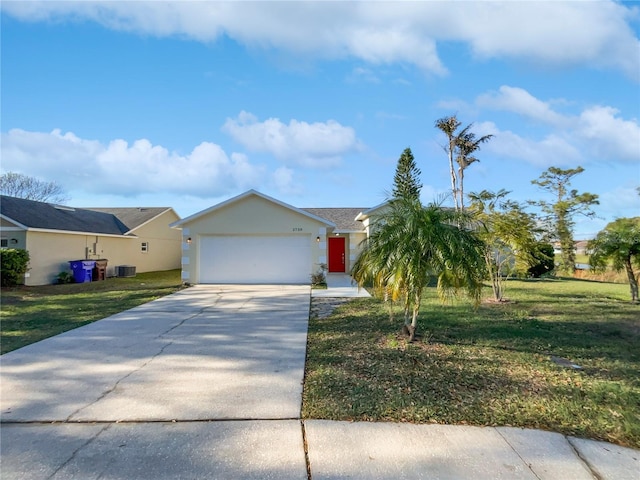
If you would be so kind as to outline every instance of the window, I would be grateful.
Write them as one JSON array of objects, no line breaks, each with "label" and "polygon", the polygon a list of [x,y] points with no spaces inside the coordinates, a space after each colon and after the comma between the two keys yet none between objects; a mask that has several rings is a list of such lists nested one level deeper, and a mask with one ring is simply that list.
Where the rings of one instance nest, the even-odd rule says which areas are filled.
[{"label": "window", "polygon": [[142,242],[141,245],[141,252],[144,253],[148,253],[149,249],[149,242]]},{"label": "window", "polygon": [[8,246],[8,239],[4,238],[0,240],[0,248],[7,248]]}]

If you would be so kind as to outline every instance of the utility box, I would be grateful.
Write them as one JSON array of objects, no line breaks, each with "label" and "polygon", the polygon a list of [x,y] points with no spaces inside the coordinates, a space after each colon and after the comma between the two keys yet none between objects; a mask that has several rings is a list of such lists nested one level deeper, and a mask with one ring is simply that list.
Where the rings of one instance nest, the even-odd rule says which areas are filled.
[{"label": "utility box", "polygon": [[92,274],[93,274],[92,281],[98,281],[106,279],[106,272],[108,261],[107,259],[100,259],[95,261],[95,265]]},{"label": "utility box", "polygon": [[79,283],[92,282],[92,272],[95,265],[95,261],[87,260],[75,260],[69,262],[75,282]]},{"label": "utility box", "polygon": [[117,267],[117,273],[118,277],[135,277],[136,275],[136,267],[131,265],[121,265]]}]

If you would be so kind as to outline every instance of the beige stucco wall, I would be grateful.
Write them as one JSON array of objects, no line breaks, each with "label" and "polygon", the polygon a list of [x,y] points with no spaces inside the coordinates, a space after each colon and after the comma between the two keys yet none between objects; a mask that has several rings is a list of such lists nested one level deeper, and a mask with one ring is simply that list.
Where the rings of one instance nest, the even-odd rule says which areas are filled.
[{"label": "beige stucco wall", "polygon": [[[157,217],[152,221],[138,228],[133,232],[138,238],[130,247],[129,255],[130,261],[118,263],[123,264],[135,265],[137,272],[161,271],[175,269],[179,269],[181,265],[181,233],[168,226],[180,218],[170,209]],[[148,253],[141,253],[141,242],[148,242]]]},{"label": "beige stucco wall", "polygon": [[361,244],[367,237],[366,231],[361,233],[350,233],[347,246],[349,254],[349,262],[347,265],[346,273],[350,273],[353,264],[359,255],[362,249]]},{"label": "beige stucco wall", "polygon": [[27,233],[26,249],[30,254],[29,270],[25,277],[25,285],[41,285],[54,283],[58,274],[63,271],[69,271],[68,260],[85,259],[85,253],[90,241],[87,236],[41,232],[32,232]]},{"label": "beige stucco wall", "polygon": [[[215,210],[182,225],[183,240],[182,278],[187,282],[199,283],[199,242],[203,235],[265,235],[269,234],[294,235],[308,235],[311,243],[311,263],[310,268],[312,272],[318,270],[318,263],[326,263],[326,227],[324,223],[258,196],[250,195]],[[191,238],[191,244],[187,243],[187,238]],[[321,241],[316,241],[319,236]]]},{"label": "beige stucco wall", "polygon": [[[117,265],[134,265],[137,273],[175,269],[180,268],[181,252],[181,235],[179,231],[169,228],[169,224],[180,218],[173,212],[167,211],[150,222],[135,231],[137,237],[116,237],[70,233],[30,231],[26,233],[24,245],[15,248],[26,248],[30,255],[30,269],[25,280],[25,285],[41,285],[55,283],[59,272],[70,271],[69,261],[87,259],[91,260],[100,259],[108,259],[107,276],[117,275]],[[149,248],[147,253],[141,253],[141,242],[148,242]]]}]

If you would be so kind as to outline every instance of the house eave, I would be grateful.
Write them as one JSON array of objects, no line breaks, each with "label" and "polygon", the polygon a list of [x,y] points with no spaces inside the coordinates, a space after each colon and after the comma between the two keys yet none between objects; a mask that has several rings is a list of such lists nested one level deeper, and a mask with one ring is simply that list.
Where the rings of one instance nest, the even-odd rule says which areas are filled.
[{"label": "house eave", "polygon": [[98,232],[80,231],[73,231],[50,229],[35,228],[27,227],[24,229],[28,232],[48,233],[61,234],[77,235],[88,236],[95,236],[108,237],[128,239],[133,239],[140,238],[135,235],[131,234],[125,234],[121,235],[105,233]]},{"label": "house eave", "polygon": [[27,226],[5,215],[1,214],[0,213],[0,218],[1,218],[9,222],[14,224],[15,226],[16,227],[20,229],[27,230],[28,228]]},{"label": "house eave", "polygon": [[372,213],[388,204],[390,202],[386,201],[382,203],[381,203],[358,214],[355,219],[357,221],[362,221],[370,217]]}]

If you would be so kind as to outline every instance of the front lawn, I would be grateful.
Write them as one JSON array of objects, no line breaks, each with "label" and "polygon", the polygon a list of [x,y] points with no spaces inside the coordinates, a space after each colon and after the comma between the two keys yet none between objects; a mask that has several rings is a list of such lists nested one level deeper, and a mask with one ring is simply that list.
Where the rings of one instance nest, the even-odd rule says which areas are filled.
[{"label": "front lawn", "polygon": [[[484,303],[476,310],[463,300],[445,307],[437,300],[434,287],[427,289],[421,310],[418,341],[409,345],[398,333],[402,320],[399,308],[394,322],[390,322],[387,306],[377,299],[356,299],[337,308],[329,318],[312,318],[310,322],[302,417],[323,419],[515,426],[545,429],[577,436],[605,440],[627,446],[640,447],[640,307],[629,303],[628,285],[555,279],[508,282],[507,295],[512,302],[503,304]],[[578,365],[580,369],[555,364],[551,357],[559,362]]]},{"label": "front lawn", "polygon": [[21,347],[142,304],[181,289],[180,269],[162,272],[142,273],[130,278],[111,278],[101,281],[76,284],[54,285],[27,287],[3,288],[1,292],[0,331],[0,353],[5,353]]}]

